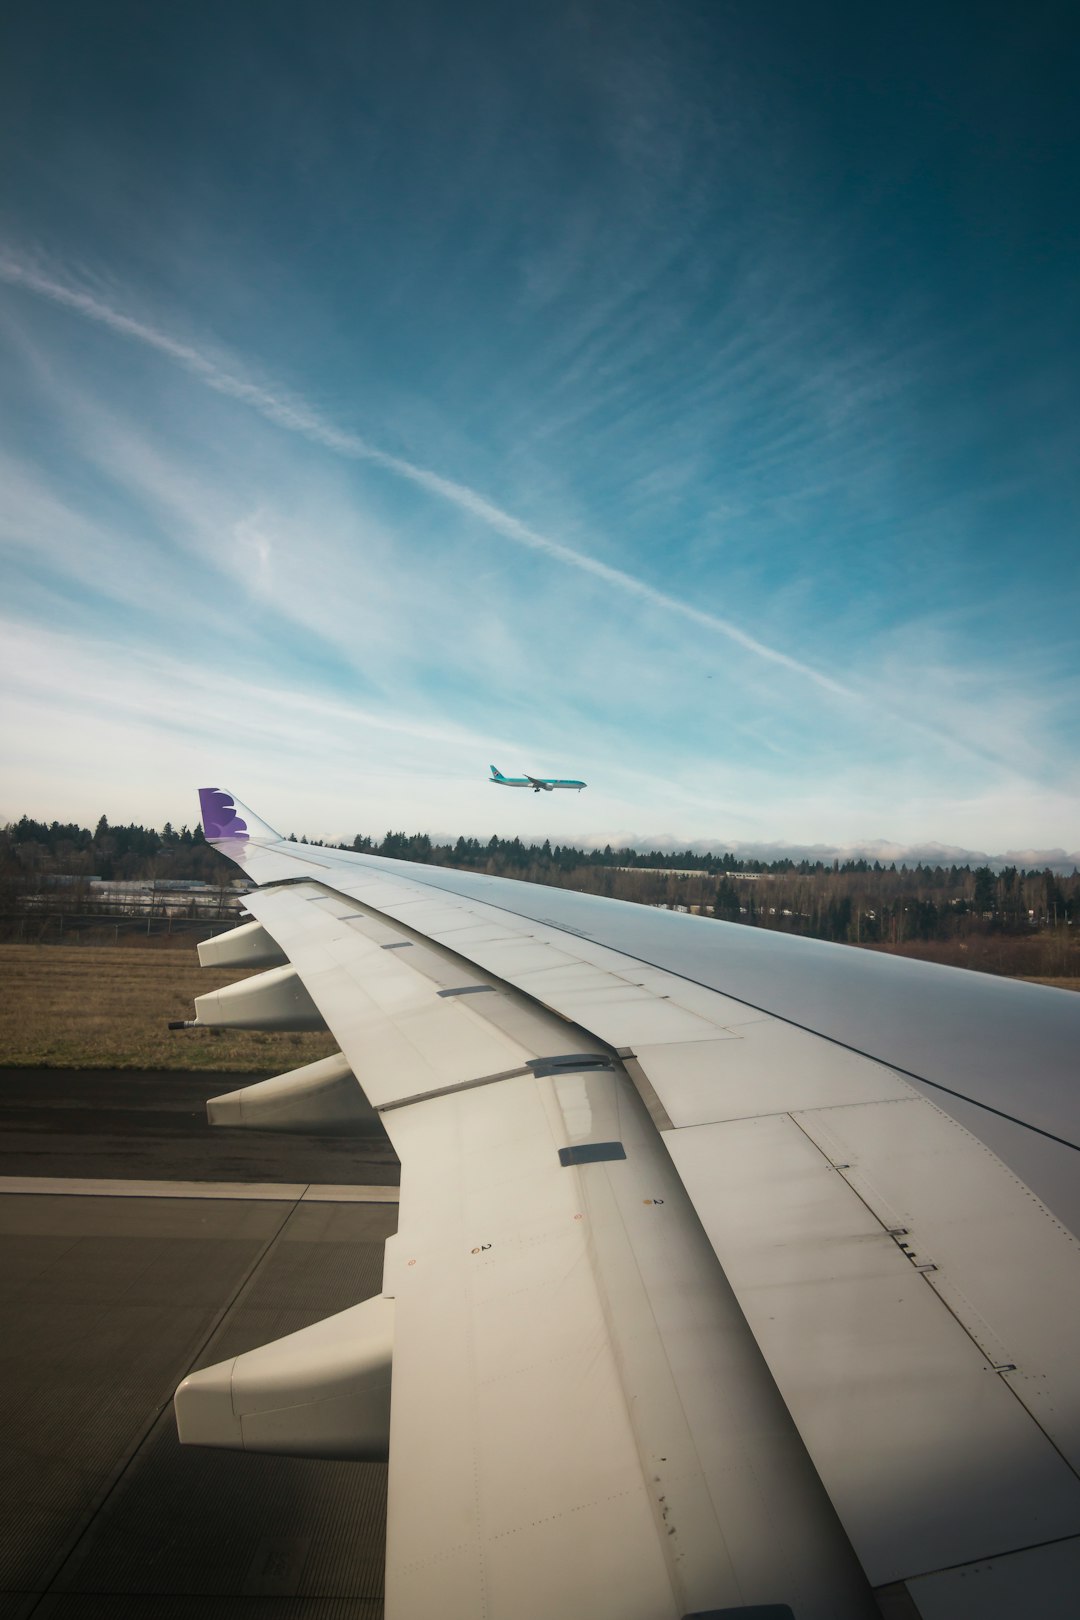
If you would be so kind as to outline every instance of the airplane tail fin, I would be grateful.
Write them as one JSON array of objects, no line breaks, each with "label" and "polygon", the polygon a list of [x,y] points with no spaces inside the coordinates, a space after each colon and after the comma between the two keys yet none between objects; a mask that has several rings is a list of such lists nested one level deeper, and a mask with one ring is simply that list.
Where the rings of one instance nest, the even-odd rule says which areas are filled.
[{"label": "airplane tail fin", "polygon": [[504,780],[503,774],[492,764],[490,768],[492,780],[499,781]]}]

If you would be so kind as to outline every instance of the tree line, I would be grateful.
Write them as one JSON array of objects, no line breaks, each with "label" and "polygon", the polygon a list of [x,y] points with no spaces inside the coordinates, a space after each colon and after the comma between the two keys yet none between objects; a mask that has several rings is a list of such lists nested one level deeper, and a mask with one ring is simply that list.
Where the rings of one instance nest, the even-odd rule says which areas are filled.
[{"label": "tree line", "polygon": [[[400,860],[466,869],[693,912],[708,917],[852,944],[900,947],[916,942],[964,940],[986,934],[1030,935],[1033,931],[1068,928],[1080,921],[1080,872],[1062,876],[1051,871],[964,865],[884,864],[862,858],[831,862],[783,859],[772,862],[732,854],[582,847],[497,838],[435,842],[426,834],[389,831],[379,840],[363,833],[336,847]],[[201,828],[113,824],[102,814],[93,830],[68,823],[35,821],[25,816],[0,831],[0,905],[10,909],[23,895],[41,892],[53,875],[115,879],[195,879],[218,885],[236,875],[234,869],[205,841]]]},{"label": "tree line", "polygon": [[114,825],[102,814],[93,830],[71,823],[39,822],[25,816],[0,830],[0,883],[6,892],[35,892],[49,876],[96,877],[111,881],[163,877],[221,883],[224,860],[206,841],[201,827],[175,829],[168,821],[160,831],[134,823]]}]

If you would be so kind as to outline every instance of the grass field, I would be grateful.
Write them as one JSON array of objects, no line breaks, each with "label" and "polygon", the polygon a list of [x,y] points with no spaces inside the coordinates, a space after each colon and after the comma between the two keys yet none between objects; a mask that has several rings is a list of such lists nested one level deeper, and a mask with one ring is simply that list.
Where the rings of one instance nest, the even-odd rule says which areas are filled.
[{"label": "grass field", "polygon": [[[246,977],[245,972],[201,971],[194,946],[171,947],[156,939],[144,949],[137,946],[0,944],[0,1067],[208,1070],[250,1072],[284,1071],[326,1055],[337,1048],[330,1034],[269,1034],[253,1031],[168,1031],[168,1020],[192,1017],[194,996]],[[900,946],[900,954],[1019,977],[1073,991],[1080,990],[1072,956],[1058,963],[1039,954],[1025,941],[1016,949],[990,944],[974,951],[956,943]]]},{"label": "grass field", "polygon": [[193,997],[248,976],[245,972],[202,971],[194,947],[139,949],[129,947],[2,944],[0,948],[0,1067],[210,1070],[246,1072],[284,1071],[329,1054],[337,1048],[329,1033],[269,1034],[258,1032],[168,1031],[168,1020],[193,1017]]},{"label": "grass field", "polygon": [[923,961],[1028,981],[1080,992],[1080,941],[1073,938],[1073,929],[1058,928],[1024,936],[994,934],[944,941],[910,941],[900,945],[882,945],[867,947],[888,954],[896,954]]}]

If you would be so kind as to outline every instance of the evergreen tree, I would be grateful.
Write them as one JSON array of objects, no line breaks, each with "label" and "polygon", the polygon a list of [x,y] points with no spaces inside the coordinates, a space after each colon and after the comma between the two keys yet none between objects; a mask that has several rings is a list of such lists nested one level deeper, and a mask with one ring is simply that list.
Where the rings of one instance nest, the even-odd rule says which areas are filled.
[{"label": "evergreen tree", "polygon": [[974,871],[974,907],[977,912],[984,915],[996,911],[996,883],[992,869],[988,866],[981,866]]}]

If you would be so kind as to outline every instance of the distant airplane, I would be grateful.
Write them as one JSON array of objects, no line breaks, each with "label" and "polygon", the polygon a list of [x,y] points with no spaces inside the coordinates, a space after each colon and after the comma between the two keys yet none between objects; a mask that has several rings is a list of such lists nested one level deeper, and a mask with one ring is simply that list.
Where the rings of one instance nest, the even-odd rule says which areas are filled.
[{"label": "distant airplane", "polygon": [[517,778],[507,778],[495,766],[491,765],[491,782],[500,785],[522,788],[529,788],[538,793],[542,791],[549,792],[555,789],[572,789],[580,791],[588,785],[584,781],[573,779],[537,778],[527,775]]}]

